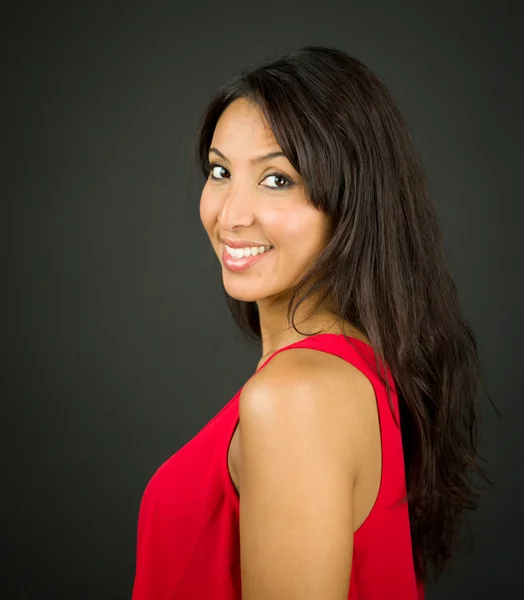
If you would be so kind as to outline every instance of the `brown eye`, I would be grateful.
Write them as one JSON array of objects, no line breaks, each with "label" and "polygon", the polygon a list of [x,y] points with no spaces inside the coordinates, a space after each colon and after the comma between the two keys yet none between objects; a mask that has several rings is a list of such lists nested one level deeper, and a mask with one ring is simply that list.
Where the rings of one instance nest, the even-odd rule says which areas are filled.
[{"label": "brown eye", "polygon": [[210,167],[210,175],[211,179],[217,180],[221,180],[227,177],[228,171],[223,166],[216,164],[211,164]]},{"label": "brown eye", "polygon": [[272,185],[265,186],[273,189],[276,189],[290,187],[292,184],[291,180],[287,177],[281,174],[277,173],[272,174],[267,176],[264,181],[269,180],[273,181]]}]

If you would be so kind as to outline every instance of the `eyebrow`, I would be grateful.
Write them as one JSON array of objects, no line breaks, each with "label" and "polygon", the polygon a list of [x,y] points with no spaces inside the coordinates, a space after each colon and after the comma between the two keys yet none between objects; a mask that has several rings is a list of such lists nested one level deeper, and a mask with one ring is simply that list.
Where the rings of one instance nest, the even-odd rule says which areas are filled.
[{"label": "eyebrow", "polygon": [[[276,151],[251,159],[251,163],[255,165],[278,157],[282,157],[286,158],[285,154],[281,151]],[[220,157],[225,161],[229,162],[226,156],[222,153],[215,147],[210,147],[209,150],[210,154],[212,152],[216,154]]]}]

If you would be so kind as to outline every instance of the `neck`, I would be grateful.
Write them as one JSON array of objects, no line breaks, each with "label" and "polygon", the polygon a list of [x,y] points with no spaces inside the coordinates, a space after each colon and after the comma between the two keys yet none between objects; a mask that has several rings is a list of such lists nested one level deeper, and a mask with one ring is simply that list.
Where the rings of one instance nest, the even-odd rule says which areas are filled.
[{"label": "neck", "polygon": [[295,325],[301,333],[297,332],[287,320],[287,302],[272,301],[267,299],[257,303],[260,321],[262,344],[262,360],[266,357],[279,349],[302,339],[313,333],[338,333],[340,329],[336,316],[322,308],[314,308],[312,302],[304,302],[295,313]]}]

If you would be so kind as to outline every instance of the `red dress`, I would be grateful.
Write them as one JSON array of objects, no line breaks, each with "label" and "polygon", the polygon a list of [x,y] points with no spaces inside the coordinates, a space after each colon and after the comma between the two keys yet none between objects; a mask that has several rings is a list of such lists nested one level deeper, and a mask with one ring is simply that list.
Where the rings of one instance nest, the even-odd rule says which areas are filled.
[{"label": "red dress", "polygon": [[[239,419],[239,391],[201,431],[158,469],[145,489],[140,508],[138,523],[136,569],[132,600],[235,600],[241,598],[239,531],[239,498],[229,475],[227,459],[229,444]],[[367,376],[374,388],[378,406],[382,445],[382,476],[378,496],[370,514],[355,534],[349,596],[349,600],[421,600],[425,596],[422,584],[416,581],[413,564],[407,502],[401,502],[406,493],[401,435],[391,413],[385,386],[381,383],[376,370],[372,348],[360,340],[335,334],[318,334],[282,348],[271,355],[261,368],[279,352],[292,348],[311,348],[336,355],[351,363]],[[393,406],[398,416],[398,401],[390,371],[388,370]]]}]

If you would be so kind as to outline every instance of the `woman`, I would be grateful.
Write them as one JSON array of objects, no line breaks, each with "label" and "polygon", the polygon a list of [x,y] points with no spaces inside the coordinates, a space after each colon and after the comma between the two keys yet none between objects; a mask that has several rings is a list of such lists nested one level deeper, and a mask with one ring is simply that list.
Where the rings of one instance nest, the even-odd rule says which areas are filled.
[{"label": "woman", "polygon": [[261,341],[262,355],[255,373],[228,404],[195,437],[159,468],[145,491],[140,510],[134,600],[181,599],[308,600],[422,599],[427,576],[440,573],[454,551],[460,513],[475,506],[476,492],[468,480],[472,469],[479,471],[475,444],[476,400],[480,379],[475,339],[461,315],[455,287],[446,263],[442,240],[424,171],[400,112],[379,79],[360,62],[333,48],[307,47],[242,74],[220,90],[205,112],[198,138],[198,157],[206,178],[199,213],[221,267],[223,284],[231,311],[240,327]]}]

